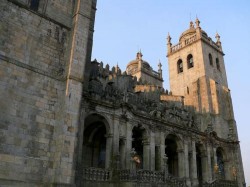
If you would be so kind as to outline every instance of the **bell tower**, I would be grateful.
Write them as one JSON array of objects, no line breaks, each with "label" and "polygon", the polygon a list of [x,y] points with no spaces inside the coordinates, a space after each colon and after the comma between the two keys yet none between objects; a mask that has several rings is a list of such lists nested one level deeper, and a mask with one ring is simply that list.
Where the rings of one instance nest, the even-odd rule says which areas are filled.
[{"label": "bell tower", "polygon": [[191,20],[189,29],[182,33],[179,39],[179,43],[175,45],[172,45],[170,36],[168,33],[167,42],[167,46],[168,50],[167,53],[169,68],[170,89],[173,95],[184,96],[184,105],[193,107],[197,113],[199,113],[203,115],[212,116],[202,122],[201,126],[201,130],[205,131],[207,128],[207,124],[214,124],[214,129],[219,136],[227,138],[230,126],[236,130],[232,107],[230,92],[228,86],[225,67],[224,63],[223,52],[219,34],[216,34],[216,41],[214,42],[200,26],[200,22],[197,17],[195,24]]}]

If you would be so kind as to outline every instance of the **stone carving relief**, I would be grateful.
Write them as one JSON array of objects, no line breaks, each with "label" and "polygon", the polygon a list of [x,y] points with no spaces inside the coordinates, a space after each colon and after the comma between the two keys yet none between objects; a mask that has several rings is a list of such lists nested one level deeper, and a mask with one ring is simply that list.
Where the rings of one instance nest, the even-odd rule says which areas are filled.
[{"label": "stone carving relief", "polygon": [[[121,105],[125,103],[130,106],[129,109],[131,112],[140,114],[141,115],[160,120],[173,123],[184,126],[188,128],[198,129],[196,119],[195,121],[194,115],[182,107],[176,105],[170,105],[166,102],[160,101],[160,91],[150,92],[135,92],[134,89],[135,85],[141,83],[136,79],[129,75],[122,75],[119,70],[118,66],[112,68],[112,71],[109,70],[109,66],[108,63],[104,69],[102,62],[98,63],[95,59],[90,71],[90,76],[89,80],[87,93],[102,102],[110,102]],[[126,110],[122,111],[121,117],[127,120]]]}]

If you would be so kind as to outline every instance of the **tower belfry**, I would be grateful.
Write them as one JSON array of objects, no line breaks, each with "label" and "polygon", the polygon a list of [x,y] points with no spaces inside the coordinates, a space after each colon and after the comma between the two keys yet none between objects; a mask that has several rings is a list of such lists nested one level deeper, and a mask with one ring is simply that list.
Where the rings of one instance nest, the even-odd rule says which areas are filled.
[{"label": "tower belfry", "polygon": [[200,22],[197,17],[194,27],[192,20],[190,23],[190,28],[182,33],[179,39],[179,43],[174,45],[171,44],[171,38],[168,34],[168,54],[167,52],[169,67],[170,89],[174,95],[178,95],[185,96],[185,104],[188,105],[194,106],[198,112],[205,113],[209,112],[214,114],[223,113],[228,117],[230,116],[230,111],[225,112],[221,111],[225,108],[219,101],[224,93],[229,101],[231,100],[229,91],[227,81],[222,48],[221,46],[220,37],[217,33],[216,37],[217,41],[215,43],[200,26]]}]

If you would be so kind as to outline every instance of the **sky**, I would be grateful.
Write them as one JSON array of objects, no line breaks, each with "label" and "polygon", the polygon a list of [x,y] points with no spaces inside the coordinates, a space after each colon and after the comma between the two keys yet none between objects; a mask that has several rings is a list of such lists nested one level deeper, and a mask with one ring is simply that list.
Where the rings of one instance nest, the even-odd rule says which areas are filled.
[{"label": "sky", "polygon": [[167,60],[166,56],[167,46],[166,39],[168,32],[172,38],[172,44],[177,44],[180,34],[188,29],[190,20],[194,21],[198,16],[201,28],[215,41],[215,35],[217,31],[221,37],[222,47],[225,54],[224,58],[229,86],[231,93],[239,137],[247,186],[250,186],[250,125],[249,121],[250,93],[250,0],[228,0],[224,1],[220,0],[187,0],[189,1],[180,0],[98,0],[97,7],[92,58],[96,58],[99,61],[103,61],[104,65],[108,63],[111,67],[117,64],[124,71],[128,63],[136,58],[136,54],[140,49],[143,55],[143,59],[150,63],[154,70],[158,70],[157,66],[160,60],[163,66],[164,88],[169,90],[169,82]]}]

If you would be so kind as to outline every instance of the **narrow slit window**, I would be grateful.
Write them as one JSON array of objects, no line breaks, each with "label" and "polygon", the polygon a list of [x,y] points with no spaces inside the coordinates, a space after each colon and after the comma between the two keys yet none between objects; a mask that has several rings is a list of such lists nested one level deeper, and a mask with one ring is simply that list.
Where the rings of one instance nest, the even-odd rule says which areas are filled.
[{"label": "narrow slit window", "polygon": [[213,65],[213,61],[212,56],[209,52],[209,62],[212,67]]},{"label": "narrow slit window", "polygon": [[219,60],[220,59],[216,58],[216,66],[219,71],[220,71],[220,65]]},{"label": "narrow slit window", "polygon": [[30,3],[30,8],[35,11],[37,11],[39,7],[39,1],[41,0],[31,0]]}]

